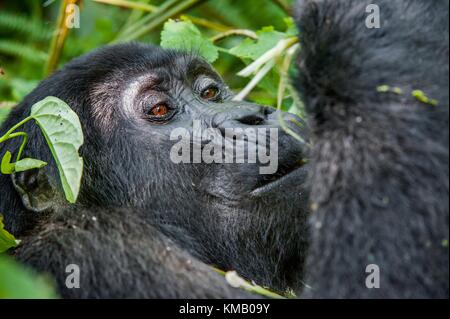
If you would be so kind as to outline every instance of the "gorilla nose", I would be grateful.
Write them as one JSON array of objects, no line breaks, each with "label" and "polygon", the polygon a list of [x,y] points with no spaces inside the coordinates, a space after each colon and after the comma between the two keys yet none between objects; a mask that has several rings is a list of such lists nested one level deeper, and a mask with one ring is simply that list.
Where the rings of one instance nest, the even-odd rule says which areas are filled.
[{"label": "gorilla nose", "polygon": [[257,105],[255,104],[246,104],[244,105],[236,105],[227,112],[221,114],[216,117],[216,126],[220,128],[229,128],[234,127],[253,126],[264,125],[268,124],[269,115],[276,111],[274,108]]},{"label": "gorilla nose", "polygon": [[236,122],[246,125],[250,125],[250,126],[263,124],[265,122],[265,118],[259,114],[248,114],[235,119]]},{"label": "gorilla nose", "polygon": [[296,115],[287,112],[277,111],[275,108],[244,102],[233,103],[226,108],[216,113],[213,117],[212,123],[214,127],[218,128],[224,134],[226,128],[248,128],[252,127],[257,128],[279,128],[283,127],[282,134],[286,135],[286,129],[292,133],[300,137],[301,140],[309,140],[309,129],[307,123]]}]

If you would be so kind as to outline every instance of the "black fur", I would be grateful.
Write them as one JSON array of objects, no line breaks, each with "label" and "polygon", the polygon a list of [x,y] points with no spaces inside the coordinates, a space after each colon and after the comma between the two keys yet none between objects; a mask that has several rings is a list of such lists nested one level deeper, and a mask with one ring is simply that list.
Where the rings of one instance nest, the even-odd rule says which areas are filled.
[{"label": "black fur", "polygon": [[[194,164],[176,165],[169,160],[169,151],[174,142],[167,140],[174,127],[191,127],[193,119],[199,119],[204,127],[263,126],[274,127],[278,125],[276,113],[252,104],[230,102],[232,94],[208,64],[193,56],[137,44],[128,44],[103,48],[73,61],[43,82],[15,108],[3,126],[1,133],[28,115],[32,105],[49,95],[58,97],[67,102],[80,117],[85,135],[85,143],[81,150],[86,165],[78,205],[70,208],[63,200],[55,165],[50,165],[43,170],[14,175],[16,182],[25,187],[35,200],[33,205],[46,208],[39,212],[25,208],[8,175],[0,176],[1,194],[0,211],[4,212],[7,229],[24,241],[14,253],[18,259],[40,271],[49,272],[56,277],[62,297],[243,297],[244,293],[229,287],[225,280],[204,264],[214,265],[224,270],[237,270],[242,276],[281,291],[299,286],[306,247],[305,215],[307,191],[297,186],[295,192],[285,191],[306,177],[306,169],[301,169],[281,187],[261,196],[251,196],[251,191],[271,181],[259,173],[257,164],[236,164],[222,165]],[[162,95],[179,111],[166,125],[151,123],[146,117],[144,109],[152,102],[151,94]],[[303,156],[301,148],[290,136],[280,132],[280,172],[288,171]],[[222,91],[222,101],[204,103],[194,92],[196,78],[205,74],[216,80]],[[24,128],[31,138],[24,155],[53,163],[52,158],[37,127],[31,123]],[[81,269],[81,288],[70,290],[65,287],[65,266],[76,263]],[[9,150],[16,152],[20,141],[13,140],[0,146],[0,155]],[[157,76],[157,91],[166,93],[155,93],[149,87]],[[42,201],[52,206],[39,205]]]},{"label": "black fur", "polygon": [[[303,297],[362,298],[382,297],[387,298],[448,298],[449,181],[448,70],[448,16],[449,2],[445,0],[424,1],[420,0],[305,0],[298,3],[298,24],[300,29],[302,49],[299,59],[299,89],[303,95],[310,115],[314,146],[312,158],[312,214],[310,221],[312,232],[310,252],[308,256],[306,283],[313,288],[304,290]],[[369,29],[365,27],[366,6],[372,3],[379,5],[381,12],[381,29]],[[367,289],[365,284],[367,264],[378,264],[381,272],[381,289]],[[439,101],[438,107],[419,102],[410,95],[415,88],[424,91],[426,95]],[[382,84],[403,89],[403,95],[379,93],[376,88]]]},{"label": "black fur", "polygon": [[[297,83],[310,115],[314,144],[311,161],[311,247],[307,262],[307,274],[303,281],[303,259],[307,246],[304,203],[307,191],[303,182],[306,172],[304,166],[278,190],[257,199],[246,196],[251,189],[266,184],[249,166],[175,166],[168,161],[164,129],[143,125],[139,120],[123,110],[120,98],[131,80],[155,70],[167,72],[175,98],[186,106],[202,106],[190,95],[181,89],[195,72],[188,65],[204,65],[193,57],[139,45],[124,45],[105,48],[76,60],[44,82],[15,109],[1,132],[27,115],[32,104],[49,95],[60,97],[71,105],[81,118],[87,141],[81,151],[87,165],[78,206],[69,207],[62,201],[56,172],[53,164],[44,170],[16,177],[33,193],[37,181],[47,185],[44,194],[55,205],[39,214],[25,209],[8,176],[0,176],[1,190],[0,210],[6,215],[7,227],[24,242],[14,253],[19,259],[41,271],[47,271],[56,276],[63,297],[244,297],[244,293],[231,288],[204,264],[213,264],[225,269],[235,269],[250,280],[279,289],[294,288],[305,297],[359,298],[384,297],[403,298],[448,297],[448,217],[448,1],[401,0],[397,1],[334,0],[308,1],[299,1],[297,10],[302,44]],[[215,124],[210,115],[225,114],[225,121],[248,125],[248,113],[270,123],[274,117],[246,103],[238,115],[228,93],[222,103],[211,105],[202,112],[191,112],[189,118],[200,118],[206,126]],[[302,156],[302,149],[284,135],[281,139],[282,172],[290,170],[293,162]],[[26,129],[31,138],[27,155],[52,162],[37,128],[29,125]],[[65,289],[65,267],[70,263],[80,264],[82,273],[82,290]],[[365,28],[366,5],[376,3],[381,9],[382,29]],[[365,285],[368,264],[378,264],[381,272],[381,289],[368,289]],[[419,89],[440,102],[438,106],[425,105],[411,96],[412,89]],[[379,85],[403,88],[403,95],[376,92]],[[17,149],[19,140],[1,146],[0,152]]]}]

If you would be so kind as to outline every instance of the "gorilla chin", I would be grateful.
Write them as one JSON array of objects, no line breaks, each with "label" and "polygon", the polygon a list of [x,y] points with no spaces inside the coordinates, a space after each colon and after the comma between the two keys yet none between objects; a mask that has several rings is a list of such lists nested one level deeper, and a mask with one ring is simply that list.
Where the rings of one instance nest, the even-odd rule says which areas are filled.
[{"label": "gorilla chin", "polygon": [[[80,196],[76,206],[70,206],[64,202],[55,164],[38,171],[16,174],[14,185],[8,176],[0,176],[2,193],[0,211],[5,212],[6,228],[24,241],[13,253],[17,258],[34,269],[55,276],[62,297],[163,297],[167,298],[250,297],[246,293],[232,288],[207,265],[212,265],[225,270],[235,270],[245,278],[281,291],[300,287],[307,244],[306,213],[307,199],[305,158],[306,147],[280,129],[277,112],[270,108],[245,102],[234,102],[232,92],[208,63],[195,56],[139,44],[124,44],[103,48],[76,59],[44,81],[16,107],[2,128],[2,132],[29,114],[31,106],[47,96],[55,96],[67,102],[80,117],[86,141],[79,152],[86,162]],[[181,127],[192,135],[195,120],[203,130],[214,129],[224,136],[227,129],[277,129],[278,172],[262,176],[259,170],[264,164],[259,158],[253,163],[243,163],[235,160],[231,163],[175,162],[170,159],[170,151],[174,144],[170,134]],[[39,131],[33,125],[25,128],[31,142],[24,155],[54,163]],[[83,278],[81,289],[68,289],[65,285],[65,270],[68,264],[79,265]],[[13,140],[1,145],[0,152],[18,149],[18,141]],[[253,147],[271,144],[271,135],[264,135]],[[304,139],[308,140],[307,124],[300,128],[294,127]],[[249,146],[252,142],[246,137],[237,137],[230,140],[243,141]],[[32,204],[25,207],[21,201],[25,193]]]}]

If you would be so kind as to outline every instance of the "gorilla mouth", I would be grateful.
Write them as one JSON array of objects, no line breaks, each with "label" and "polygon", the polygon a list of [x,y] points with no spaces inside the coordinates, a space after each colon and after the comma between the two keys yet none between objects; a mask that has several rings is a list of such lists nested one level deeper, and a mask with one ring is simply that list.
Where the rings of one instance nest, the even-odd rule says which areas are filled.
[{"label": "gorilla mouth", "polygon": [[297,182],[301,179],[298,179],[299,175],[306,174],[305,166],[307,163],[307,159],[301,159],[290,165],[282,166],[279,169],[277,173],[269,175],[264,175],[258,186],[249,194],[253,197],[258,197],[273,191],[281,191],[276,188],[286,187],[289,182]]}]

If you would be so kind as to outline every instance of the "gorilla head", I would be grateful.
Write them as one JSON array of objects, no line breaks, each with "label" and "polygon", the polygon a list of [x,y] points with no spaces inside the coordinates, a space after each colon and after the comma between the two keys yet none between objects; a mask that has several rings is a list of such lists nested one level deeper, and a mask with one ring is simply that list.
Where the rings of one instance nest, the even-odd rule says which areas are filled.
[{"label": "gorilla head", "polygon": [[[67,102],[80,117],[85,135],[85,143],[81,150],[85,164],[84,175],[78,205],[79,209],[118,207],[132,208],[131,214],[139,214],[140,222],[147,223],[204,263],[215,265],[225,270],[234,269],[244,276],[261,284],[283,289],[296,285],[301,273],[303,256],[306,246],[304,214],[307,192],[298,182],[306,179],[306,172],[302,164],[304,146],[279,129],[278,136],[278,170],[272,174],[260,174],[260,168],[267,165],[258,159],[255,163],[241,163],[234,157],[233,163],[208,163],[193,160],[195,147],[202,149],[211,137],[189,146],[189,157],[193,163],[174,163],[170,158],[175,142],[170,134],[181,127],[194,135],[195,121],[203,130],[215,129],[222,138],[230,128],[253,129],[266,128],[267,134],[260,135],[257,143],[252,142],[247,135],[233,138],[255,147],[267,145],[275,138],[268,134],[270,128],[278,128],[278,113],[268,108],[244,102],[232,102],[233,94],[209,64],[197,57],[137,44],[128,44],[103,48],[75,60],[43,82],[13,111],[2,131],[28,114],[32,105],[47,96],[56,96]],[[43,170],[14,175],[12,184],[9,176],[1,176],[2,196],[0,211],[4,212],[8,228],[19,237],[25,234],[36,234],[36,226],[48,223],[43,216],[50,216],[66,209],[62,196],[55,167],[51,165]],[[27,156],[52,161],[43,139],[36,128],[31,125],[26,128],[31,140],[27,148]],[[1,154],[7,149],[16,151],[18,140],[1,147]],[[304,126],[299,132],[307,139],[307,130]],[[29,200],[23,201],[25,195]]]}]

